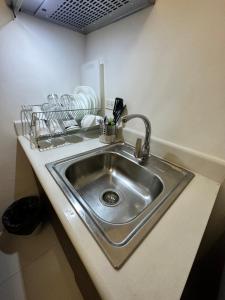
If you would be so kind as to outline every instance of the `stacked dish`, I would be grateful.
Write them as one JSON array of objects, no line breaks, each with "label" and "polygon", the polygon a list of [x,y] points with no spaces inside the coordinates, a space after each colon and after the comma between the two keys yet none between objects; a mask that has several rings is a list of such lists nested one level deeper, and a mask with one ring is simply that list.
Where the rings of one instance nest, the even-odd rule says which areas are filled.
[{"label": "stacked dish", "polygon": [[85,110],[84,112],[80,111],[80,115],[90,114],[95,112],[96,110],[100,108],[100,105],[99,100],[95,92],[91,87],[85,86],[79,86],[74,90],[74,94],[72,95],[68,95],[66,94],[61,96],[60,101],[61,106],[64,108],[68,109]]},{"label": "stacked dish", "polygon": [[45,120],[48,121],[57,120],[63,127],[67,131],[71,129],[73,130],[81,128],[89,128],[97,125],[96,115],[100,113],[100,102],[95,92],[91,87],[85,86],[80,86],[75,89],[73,95],[65,94],[60,97],[56,94],[51,94],[47,96],[48,103],[43,104],[42,108],[46,116],[47,116]]},{"label": "stacked dish", "polygon": [[92,110],[98,108],[100,108],[100,104],[97,96],[95,92],[91,87],[85,86],[78,86],[74,91],[74,95],[77,99],[81,106],[80,108],[83,109],[90,109],[90,112],[88,113],[92,113]]}]

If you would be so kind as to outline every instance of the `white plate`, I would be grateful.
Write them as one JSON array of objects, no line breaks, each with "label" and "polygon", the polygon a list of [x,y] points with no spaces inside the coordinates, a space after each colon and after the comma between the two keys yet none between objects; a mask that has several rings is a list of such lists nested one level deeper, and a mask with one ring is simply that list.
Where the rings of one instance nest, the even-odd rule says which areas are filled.
[{"label": "white plate", "polygon": [[86,100],[85,96],[81,93],[80,92],[79,97],[81,109],[86,109],[87,108],[86,105]]},{"label": "white plate", "polygon": [[89,107],[87,95],[86,95],[82,93],[79,94],[81,99],[82,99],[82,102],[84,109],[88,110]]},{"label": "white plate", "polygon": [[77,94],[74,95],[76,106],[76,108],[79,108],[79,98]]},{"label": "white plate", "polygon": [[92,94],[88,93],[85,94],[87,95],[85,95],[88,100],[88,106],[90,109],[89,113],[93,113],[95,112],[94,108],[96,108],[95,101],[95,99]]},{"label": "white plate", "polygon": [[84,99],[81,95],[82,94],[77,94],[79,106],[80,111],[78,113],[80,119],[84,118],[83,117],[86,113],[86,112],[81,110],[85,109]]},{"label": "white plate", "polygon": [[98,98],[95,92],[91,87],[87,86],[79,86],[75,88],[74,92],[78,94],[81,93],[87,94],[91,97],[93,104],[93,108],[100,108],[100,107],[99,103]]},{"label": "white plate", "polygon": [[87,94],[85,95],[86,101],[87,113],[90,114],[92,113],[92,101],[89,94]]}]

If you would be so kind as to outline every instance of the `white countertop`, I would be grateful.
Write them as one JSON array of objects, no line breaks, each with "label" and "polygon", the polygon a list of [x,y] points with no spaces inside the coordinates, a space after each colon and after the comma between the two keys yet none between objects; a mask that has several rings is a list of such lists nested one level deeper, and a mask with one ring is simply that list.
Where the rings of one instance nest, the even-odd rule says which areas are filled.
[{"label": "white countertop", "polygon": [[30,148],[29,140],[21,136],[18,138],[39,180],[50,200],[70,239],[84,264],[102,298],[108,300],[127,300],[136,299],[147,300],[175,300],[180,298],[191,268],[205,229],[220,186],[217,182],[211,180],[198,174],[194,178],[165,214],[135,251],[122,268],[118,271],[113,268],[92,236],[46,168],[45,164],[51,162],[89,150],[102,146],[98,140],[90,140],[64,147],[42,152]]}]

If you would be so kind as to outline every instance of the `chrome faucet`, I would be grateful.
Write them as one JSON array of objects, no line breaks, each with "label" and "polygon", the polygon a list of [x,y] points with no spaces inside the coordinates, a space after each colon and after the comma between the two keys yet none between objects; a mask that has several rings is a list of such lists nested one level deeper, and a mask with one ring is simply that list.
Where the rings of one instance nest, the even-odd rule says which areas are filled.
[{"label": "chrome faucet", "polygon": [[142,144],[142,140],[139,138],[137,139],[135,148],[134,155],[138,160],[142,161],[146,160],[149,156],[150,152],[150,147],[151,129],[151,124],[147,117],[143,115],[139,114],[130,114],[132,115],[127,115],[121,118],[123,124],[127,123],[130,120],[136,118],[140,118],[144,121],[145,127],[145,137],[143,146]]}]

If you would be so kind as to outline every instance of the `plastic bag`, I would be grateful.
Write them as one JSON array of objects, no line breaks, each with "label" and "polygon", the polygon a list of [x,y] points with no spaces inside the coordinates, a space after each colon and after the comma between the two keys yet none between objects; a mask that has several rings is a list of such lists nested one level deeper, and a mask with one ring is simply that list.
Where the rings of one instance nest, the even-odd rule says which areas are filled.
[{"label": "plastic bag", "polygon": [[42,207],[43,209],[42,201],[36,196],[30,196],[32,197],[27,197],[16,201],[11,205],[7,209],[4,213],[2,217],[2,222],[7,231],[14,234],[21,235],[28,235],[32,233],[41,222],[42,216]]}]

